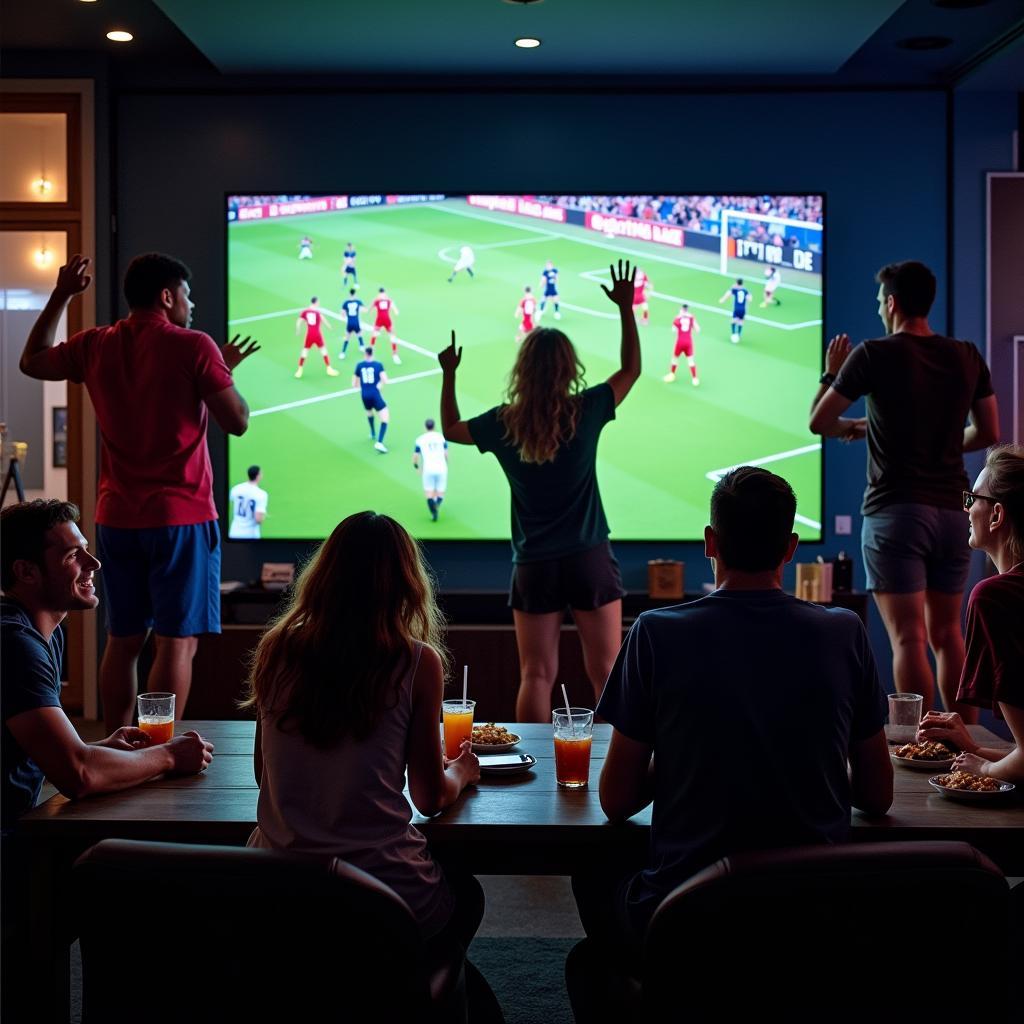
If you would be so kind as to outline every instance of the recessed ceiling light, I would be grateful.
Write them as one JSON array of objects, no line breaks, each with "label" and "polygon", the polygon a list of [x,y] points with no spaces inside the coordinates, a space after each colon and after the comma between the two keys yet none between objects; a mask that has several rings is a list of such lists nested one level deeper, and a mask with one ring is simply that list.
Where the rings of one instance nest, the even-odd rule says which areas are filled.
[{"label": "recessed ceiling light", "polygon": [[950,46],[953,42],[952,38],[941,36],[918,36],[900,39],[894,44],[899,48],[914,51],[928,51],[941,49]]},{"label": "recessed ceiling light", "polygon": [[119,42],[129,42],[133,40],[133,34],[125,30],[111,30],[106,33],[106,38],[112,41]]},{"label": "recessed ceiling light", "polygon": [[541,43],[541,40],[533,37],[522,37],[515,40],[514,45],[519,48],[523,48],[527,49],[540,47]]}]

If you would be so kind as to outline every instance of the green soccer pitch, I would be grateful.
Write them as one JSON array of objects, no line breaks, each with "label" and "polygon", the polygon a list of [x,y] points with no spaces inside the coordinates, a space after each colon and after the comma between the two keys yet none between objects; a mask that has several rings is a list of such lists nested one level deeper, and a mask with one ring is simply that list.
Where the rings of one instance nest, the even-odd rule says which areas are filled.
[{"label": "green soccer pitch", "polygon": [[[613,540],[701,540],[714,479],[739,463],[765,465],[789,479],[798,496],[798,533],[809,540],[821,537],[821,445],[807,430],[808,405],[820,367],[822,301],[819,276],[784,269],[779,305],[762,309],[763,264],[739,263],[722,276],[717,253],[672,248],[470,207],[462,198],[428,204],[379,207],[228,225],[229,333],[252,334],[263,348],[236,371],[237,384],[252,408],[249,429],[242,438],[230,438],[227,486],[244,481],[249,464],[260,464],[269,500],[263,538],[314,539],[325,537],[348,514],[368,508],[395,516],[419,539],[480,540],[509,538],[509,489],[495,459],[469,446],[450,445],[448,488],[438,521],[432,523],[411,454],[428,416],[438,421],[441,374],[434,354],[446,345],[453,328],[464,351],[456,385],[461,415],[467,419],[500,403],[516,350],[516,307],[527,284],[540,299],[540,272],[549,258],[560,271],[561,328],[574,340],[591,386],[604,380],[618,367],[618,313],[601,289],[611,260],[621,255],[638,263],[653,281],[649,325],[640,327],[644,374],[602,433],[597,474]],[[340,317],[342,251],[349,240],[356,246],[361,299],[369,306],[382,285],[400,311],[394,319],[402,365],[394,365],[383,335],[376,348],[390,381],[382,390],[391,414],[384,455],[374,449],[352,370],[360,355],[353,343],[344,362],[339,359],[345,323]],[[331,329],[323,331],[336,377],[327,377],[319,349],[310,350],[302,379],[293,377],[305,333],[295,333],[298,314],[316,294]],[[702,327],[694,342],[700,387],[693,387],[684,356],[673,383],[665,383],[675,336],[671,324],[684,300]],[[730,343],[731,301],[717,301],[738,274],[752,290],[741,344]],[[474,247],[476,276],[447,279],[462,244]],[[313,259],[298,260],[298,240],[306,233],[313,241]],[[541,323],[556,327],[550,303]],[[367,342],[373,311],[363,310]]]}]

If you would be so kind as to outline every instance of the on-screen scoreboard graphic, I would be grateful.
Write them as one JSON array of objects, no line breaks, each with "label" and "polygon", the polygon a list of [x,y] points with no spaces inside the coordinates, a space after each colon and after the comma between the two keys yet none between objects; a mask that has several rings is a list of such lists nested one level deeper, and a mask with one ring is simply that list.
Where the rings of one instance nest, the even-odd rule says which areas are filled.
[{"label": "on-screen scoreboard graphic", "polygon": [[[611,261],[628,257],[648,275],[647,322],[640,321],[643,375],[601,435],[597,475],[614,541],[702,540],[713,483],[737,464],[763,465],[789,479],[798,497],[798,533],[806,540],[822,539],[822,456],[820,440],[807,430],[808,408],[822,360],[823,197],[819,196],[597,196],[449,195],[355,196],[228,196],[228,331],[258,338],[262,348],[235,373],[252,412],[246,435],[229,439],[225,493],[258,464],[269,500],[261,537],[300,540],[323,539],[345,515],[367,508],[393,515],[420,539],[501,540],[510,538],[510,491],[495,459],[471,446],[449,445],[444,500],[433,516],[413,453],[428,417],[439,423],[441,373],[436,356],[455,330],[464,352],[456,383],[461,416],[468,419],[500,403],[515,355],[525,287],[540,305],[548,262],[557,270],[558,319],[550,296],[538,322],[565,330],[582,357],[588,386],[606,380],[619,364],[618,312],[601,290]],[[357,277],[362,340],[369,343],[377,317],[372,303],[383,287],[394,311],[391,334],[381,331],[374,352],[388,379],[379,390],[390,416],[382,443],[370,437],[361,383],[352,376],[361,356],[354,337],[341,359],[348,320],[342,307],[356,281],[343,275],[350,245]],[[692,332],[694,366],[675,354],[682,303],[700,328]],[[317,296],[325,348],[304,348],[312,297]],[[739,277],[749,291],[741,333],[736,334],[733,290]]]}]

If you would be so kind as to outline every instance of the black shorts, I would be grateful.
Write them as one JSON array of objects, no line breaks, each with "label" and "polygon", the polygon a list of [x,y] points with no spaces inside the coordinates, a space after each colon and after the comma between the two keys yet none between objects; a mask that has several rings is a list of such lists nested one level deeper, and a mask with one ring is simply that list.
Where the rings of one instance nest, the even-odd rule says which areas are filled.
[{"label": "black shorts", "polygon": [[625,594],[618,563],[607,541],[588,550],[561,558],[516,564],[513,568],[510,589],[509,605],[514,609],[528,613],[539,614],[563,611],[567,607],[587,612],[622,598]]},{"label": "black shorts", "polygon": [[366,411],[381,411],[386,408],[386,404],[379,392],[374,394],[362,393],[362,403]]}]

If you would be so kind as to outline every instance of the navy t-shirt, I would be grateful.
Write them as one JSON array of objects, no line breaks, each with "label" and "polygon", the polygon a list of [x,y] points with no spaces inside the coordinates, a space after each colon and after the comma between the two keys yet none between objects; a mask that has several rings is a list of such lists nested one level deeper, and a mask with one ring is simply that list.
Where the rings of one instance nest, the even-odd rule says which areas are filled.
[{"label": "navy t-shirt", "polygon": [[518,450],[505,436],[506,429],[498,414],[500,407],[496,407],[468,421],[470,433],[480,452],[494,452],[509,482],[512,497],[511,524],[513,562],[522,563],[560,558],[586,551],[605,542],[610,534],[598,487],[595,464],[598,441],[603,427],[615,417],[615,397],[610,385],[605,383],[583,390],[578,399],[582,405],[574,437],[560,448],[553,461],[542,463],[523,462]]},{"label": "navy t-shirt", "polygon": [[379,385],[384,369],[383,364],[375,360],[364,360],[356,364],[354,372],[359,380],[363,397],[375,397],[379,395]]},{"label": "navy t-shirt", "polygon": [[19,817],[35,805],[44,779],[42,770],[20,746],[6,724],[13,717],[29,710],[61,706],[61,670],[64,642],[61,629],[56,627],[48,643],[35,628],[27,612],[20,603],[6,596],[0,600],[0,650],[3,724],[2,745],[3,790],[2,797],[2,831],[7,835]]},{"label": "navy t-shirt", "polygon": [[629,893],[629,915],[643,926],[661,898],[696,871],[733,852],[790,845],[843,842],[847,836],[851,809],[847,764],[850,746],[879,732],[885,720],[886,703],[863,624],[855,613],[803,602],[778,590],[756,591],[722,590],[688,604],[645,612],[635,622],[619,654],[596,711],[627,737],[653,747],[655,768],[650,865],[632,881]]}]

